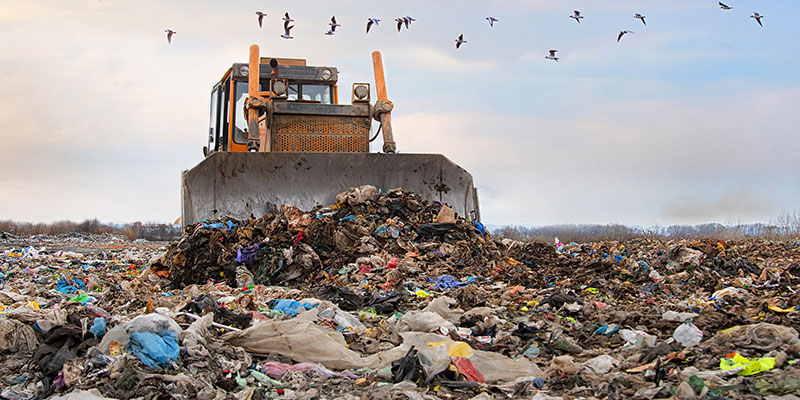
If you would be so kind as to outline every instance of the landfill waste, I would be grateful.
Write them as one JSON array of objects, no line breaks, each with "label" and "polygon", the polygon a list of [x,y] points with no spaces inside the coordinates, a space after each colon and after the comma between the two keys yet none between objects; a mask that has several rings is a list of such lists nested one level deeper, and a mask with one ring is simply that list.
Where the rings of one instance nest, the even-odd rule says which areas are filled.
[{"label": "landfill waste", "polygon": [[771,396],[800,396],[800,298],[797,294],[800,260],[798,240],[778,241],[751,238],[731,241],[640,239],[583,243],[516,241],[491,234],[481,223],[452,213],[452,209],[409,192],[364,186],[339,194],[336,203],[305,211],[287,205],[261,218],[210,220],[186,227],[180,240],[169,243],[129,240],[111,235],[2,235],[0,247],[0,398],[124,399],[143,398],[254,399],[279,398],[410,399],[528,399],[625,398],[756,399]]}]

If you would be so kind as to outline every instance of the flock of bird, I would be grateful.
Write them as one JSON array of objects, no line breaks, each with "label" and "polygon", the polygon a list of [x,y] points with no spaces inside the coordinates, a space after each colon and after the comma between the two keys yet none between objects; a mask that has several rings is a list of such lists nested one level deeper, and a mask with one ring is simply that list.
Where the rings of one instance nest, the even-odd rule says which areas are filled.
[{"label": "flock of bird", "polygon": [[[284,22],[284,33],[280,36],[285,39],[295,39],[291,35],[294,19],[293,20],[287,11],[282,19]],[[411,24],[417,20],[410,16],[395,18],[398,33],[404,28],[409,29]],[[330,20],[328,31],[324,34],[330,36],[335,35],[337,27],[343,26],[337,23],[335,15]],[[366,34],[369,34],[370,30],[373,26],[379,26],[381,19],[371,17],[367,19],[366,28]],[[579,25],[584,17],[579,10],[574,10],[573,14],[568,17],[574,19]],[[554,61],[558,62],[559,58],[557,55],[558,50],[551,49],[545,58]],[[256,11],[259,28],[263,28],[263,21],[267,14],[261,11]],[[462,33],[455,41],[456,50],[460,48],[462,44],[467,43]],[[755,12],[749,17],[752,18],[763,28],[761,19],[765,17]],[[495,23],[500,21],[491,15],[485,18],[491,28],[494,28]],[[627,34],[633,34],[634,32],[626,29],[619,32],[617,39],[617,43]],[[640,13],[635,13],[633,18],[640,20],[645,27],[646,25],[646,17]],[[170,29],[165,29],[169,45],[173,36],[177,32]],[[722,10],[731,10],[734,8],[721,2],[717,3]]]}]

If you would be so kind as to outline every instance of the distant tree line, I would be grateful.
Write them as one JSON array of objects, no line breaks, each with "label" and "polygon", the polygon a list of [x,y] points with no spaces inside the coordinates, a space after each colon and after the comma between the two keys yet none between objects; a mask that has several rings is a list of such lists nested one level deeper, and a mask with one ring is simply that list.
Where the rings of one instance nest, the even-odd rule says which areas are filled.
[{"label": "distant tree line", "polygon": [[15,235],[35,235],[39,234],[52,235],[61,235],[74,233],[93,234],[113,234],[125,236],[130,240],[143,239],[153,241],[165,241],[174,240],[180,237],[181,229],[179,225],[150,222],[146,223],[138,222],[127,224],[119,224],[103,223],[96,219],[88,219],[80,223],[69,221],[59,221],[51,223],[29,223],[6,220],[0,221],[0,233],[4,232]]},{"label": "distant tree line", "polygon": [[712,238],[722,240],[733,240],[748,237],[758,237],[777,240],[796,239],[800,236],[800,211],[783,213],[769,223],[739,224],[724,224],[714,223],[694,225],[679,225],[644,227],[627,226],[620,224],[576,224],[550,225],[538,227],[530,227],[509,225],[496,229],[491,233],[518,240],[536,240],[552,242],[556,236],[562,242],[584,242],[614,240],[628,240],[636,238],[691,239]]}]

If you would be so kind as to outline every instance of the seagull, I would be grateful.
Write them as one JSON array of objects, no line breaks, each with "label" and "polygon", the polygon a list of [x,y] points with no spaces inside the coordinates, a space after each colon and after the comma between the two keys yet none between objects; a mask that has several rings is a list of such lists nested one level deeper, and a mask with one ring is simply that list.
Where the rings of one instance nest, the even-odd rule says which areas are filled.
[{"label": "seagull", "polygon": [[329,31],[331,35],[334,34],[335,31],[337,27],[342,26],[336,22],[335,16],[332,16],[331,21],[329,24],[330,25],[330,29]]},{"label": "seagull", "polygon": [[545,59],[552,60],[558,62],[559,58],[555,54],[559,51],[557,50],[549,50],[549,55],[544,57],[547,58]]},{"label": "seagull", "polygon": [[178,33],[170,29],[166,29],[165,32],[167,35],[167,39],[169,44],[171,44],[171,39],[173,35]]},{"label": "seagull", "polygon": [[403,18],[404,22],[407,29],[409,28],[410,24],[416,21],[416,19],[410,16],[406,16],[404,17]]},{"label": "seagull", "polygon": [[625,31],[620,31],[620,32],[618,36],[617,42],[619,42],[624,35],[629,33],[631,34],[635,33],[634,32],[627,30],[623,30]]},{"label": "seagull", "polygon": [[460,34],[460,35],[457,40],[455,40],[457,49],[460,48],[461,44],[466,43],[467,41],[463,39],[463,34]]},{"label": "seagull", "polygon": [[287,20],[284,24],[284,28],[285,32],[281,37],[285,39],[293,39],[293,38],[290,33],[290,30],[295,27],[292,24],[290,27],[290,22],[288,21]]},{"label": "seagull", "polygon": [[754,12],[754,14],[750,16],[750,17],[755,19],[762,28],[763,26],[761,20],[764,16],[760,15],[758,12]]},{"label": "seagull", "polygon": [[646,26],[645,18],[646,18],[645,16],[640,14],[641,13],[635,13],[634,18],[639,19],[640,19],[645,26]]},{"label": "seagull", "polygon": [[294,22],[294,20],[290,18],[289,14],[290,13],[286,12],[284,17],[283,20],[287,22]]},{"label": "seagull", "polygon": [[261,29],[262,25],[263,19],[267,14],[260,11],[256,11],[255,14],[258,15],[258,20],[259,26]]},{"label": "seagull", "polygon": [[719,2],[719,5],[721,9],[726,10],[730,10],[733,8],[721,2]]},{"label": "seagull", "polygon": [[399,33],[405,21],[406,25],[408,23],[403,19],[405,18],[396,18],[395,20],[397,23],[397,29]]},{"label": "seagull", "polygon": [[490,16],[485,18],[488,22],[489,20],[490,27],[493,27],[494,22],[498,22],[499,20],[497,18]]},{"label": "seagull", "polygon": [[574,10],[574,14],[569,17],[576,20],[576,22],[580,23],[580,19],[581,19],[585,18],[582,16],[580,11],[576,10]]},{"label": "seagull", "polygon": [[369,18],[367,25],[366,32],[368,33],[373,24],[377,26],[379,25],[380,19],[373,18]]}]

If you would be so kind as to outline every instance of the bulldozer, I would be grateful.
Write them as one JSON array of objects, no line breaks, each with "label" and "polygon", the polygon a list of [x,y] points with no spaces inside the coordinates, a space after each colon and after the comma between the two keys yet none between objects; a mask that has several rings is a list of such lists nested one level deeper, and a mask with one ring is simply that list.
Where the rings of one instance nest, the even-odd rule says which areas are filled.
[{"label": "bulldozer", "polygon": [[[228,217],[238,219],[262,216],[275,211],[284,203],[306,210],[336,203],[336,195],[354,187],[369,185],[385,190],[400,188],[418,193],[426,200],[448,204],[457,214],[475,221],[480,220],[477,192],[470,174],[441,154],[415,154],[398,152],[392,129],[391,117],[394,104],[388,99],[381,52],[372,53],[377,98],[373,104],[371,84],[354,82],[350,91],[351,104],[339,104],[338,68],[326,66],[308,66],[306,60],[262,57],[258,45],[251,45],[248,63],[234,63],[211,90],[208,142],[203,149],[204,159],[191,169],[183,171],[181,190],[181,220],[184,227],[198,222]],[[370,144],[381,133],[383,141],[382,152],[370,153]],[[378,127],[373,136],[373,120],[377,121]]]}]

